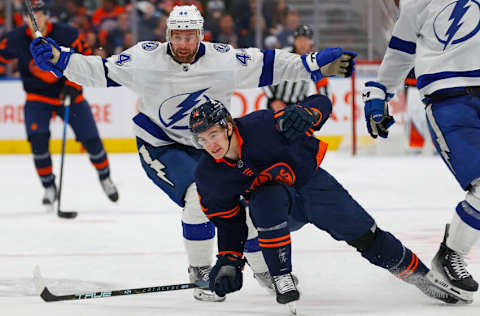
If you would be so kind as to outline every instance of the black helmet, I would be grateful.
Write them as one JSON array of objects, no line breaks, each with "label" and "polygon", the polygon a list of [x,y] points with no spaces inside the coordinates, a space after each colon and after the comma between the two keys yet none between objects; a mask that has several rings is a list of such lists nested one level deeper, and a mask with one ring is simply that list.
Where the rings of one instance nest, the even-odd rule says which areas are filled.
[{"label": "black helmet", "polygon": [[231,116],[229,112],[226,108],[223,103],[217,100],[212,100],[205,96],[207,100],[206,102],[198,106],[193,109],[190,115],[189,122],[189,129],[194,135],[205,131],[214,126],[218,124],[220,127],[225,128],[227,127],[227,118]]},{"label": "black helmet", "polygon": [[294,38],[296,38],[302,36],[307,37],[311,39],[313,38],[313,30],[307,25],[300,25],[295,29],[294,34]]}]

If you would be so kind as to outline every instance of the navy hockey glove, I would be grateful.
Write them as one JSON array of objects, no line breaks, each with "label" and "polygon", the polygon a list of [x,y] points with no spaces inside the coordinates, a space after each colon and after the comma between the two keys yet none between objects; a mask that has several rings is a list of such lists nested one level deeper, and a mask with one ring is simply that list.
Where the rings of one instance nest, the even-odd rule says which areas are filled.
[{"label": "navy hockey glove", "polygon": [[302,55],[301,58],[304,66],[311,75],[311,79],[316,82],[320,80],[324,77],[334,76],[349,77],[354,70],[355,60],[354,60],[358,55],[354,52],[344,51],[340,48],[327,48],[318,52]]},{"label": "navy hockey glove", "polygon": [[71,55],[74,51],[72,49],[63,47],[61,49],[58,45],[53,39],[49,38],[40,37],[35,39],[34,39],[30,45],[30,50],[36,64],[43,70],[52,72],[59,78],[63,76],[63,72],[68,64]]},{"label": "navy hockey glove", "polygon": [[65,101],[68,96],[70,99],[70,103],[73,104],[75,99],[77,98],[81,91],[69,84],[64,84],[64,86],[61,91],[59,97],[62,101],[62,102],[66,102]]},{"label": "navy hockey glove", "polygon": [[365,104],[364,111],[368,131],[373,138],[377,138],[377,136],[384,138],[388,138],[388,128],[393,125],[395,121],[393,117],[389,114],[388,105],[387,103],[393,95],[388,93],[385,86],[377,82],[370,81],[365,84],[365,88],[362,92],[362,98]]},{"label": "navy hockey glove", "polygon": [[215,265],[211,270],[209,276],[209,286],[210,290],[215,292],[218,296],[223,297],[227,294],[240,290],[243,284],[243,279],[242,270],[246,261],[244,259],[232,254],[225,254],[223,255],[217,255],[217,261]]},{"label": "navy hockey glove", "polygon": [[275,126],[279,133],[282,135],[290,142],[309,131],[319,119],[319,113],[311,110],[307,107],[300,105],[291,105],[283,110],[274,114],[275,122]]}]

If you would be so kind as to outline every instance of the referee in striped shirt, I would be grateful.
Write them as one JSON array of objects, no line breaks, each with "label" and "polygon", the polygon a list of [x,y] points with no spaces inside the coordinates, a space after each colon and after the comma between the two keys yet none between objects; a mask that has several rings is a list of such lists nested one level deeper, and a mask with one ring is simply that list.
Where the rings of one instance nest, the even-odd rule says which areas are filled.
[{"label": "referee in striped shirt", "polygon": [[[286,81],[274,86],[270,86],[262,87],[267,98],[267,107],[275,112],[276,112],[290,105],[299,103],[309,95],[309,91],[313,81],[298,81],[294,82]],[[301,55],[309,53],[313,51],[313,31],[308,25],[299,25],[294,32],[294,47],[286,47],[285,50]],[[328,96],[327,87],[328,83],[328,79],[325,77],[316,84],[316,89],[318,93]]]}]

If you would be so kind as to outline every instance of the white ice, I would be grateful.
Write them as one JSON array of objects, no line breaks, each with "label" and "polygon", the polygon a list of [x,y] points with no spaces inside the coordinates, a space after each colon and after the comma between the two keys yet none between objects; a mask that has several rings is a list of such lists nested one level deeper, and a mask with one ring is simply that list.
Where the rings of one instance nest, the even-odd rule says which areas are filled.
[{"label": "white ice", "polygon": [[[288,315],[287,307],[279,305],[256,283],[247,267],[242,291],[228,296],[225,303],[206,303],[193,300],[190,290],[66,302],[44,303],[35,292],[32,279],[32,270],[36,264],[40,265],[48,287],[54,294],[61,294],[141,287],[188,282],[186,256],[183,249],[180,225],[180,210],[145,176],[136,154],[111,154],[110,159],[113,179],[118,185],[121,197],[117,204],[110,203],[102,192],[95,173],[86,155],[67,155],[65,166],[63,209],[79,211],[79,216],[73,220],[63,220],[45,212],[40,203],[43,192],[33,166],[32,156],[26,155],[0,155],[0,316],[43,315],[47,316],[106,315],[125,316],[162,315]],[[444,225],[448,222],[457,203],[464,198],[464,193],[438,157],[351,157],[345,154],[329,152],[323,164],[374,217],[380,227],[393,233],[429,265],[443,236]],[[297,303],[298,315],[480,315],[480,297],[476,293],[474,304],[449,306],[426,297],[419,290],[395,278],[387,272],[370,264],[345,243],[336,241],[309,225],[293,235],[293,269],[300,279],[301,300]],[[480,244],[476,243],[468,261],[470,272],[480,280]],[[54,157],[54,169],[58,171],[59,155]]]}]

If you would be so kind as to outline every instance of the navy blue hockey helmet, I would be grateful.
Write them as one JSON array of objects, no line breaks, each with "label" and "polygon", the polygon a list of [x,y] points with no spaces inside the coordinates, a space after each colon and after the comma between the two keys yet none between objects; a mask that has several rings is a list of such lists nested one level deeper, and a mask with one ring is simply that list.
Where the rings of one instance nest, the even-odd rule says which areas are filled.
[{"label": "navy blue hockey helmet", "polygon": [[190,115],[189,122],[189,129],[194,135],[201,133],[218,124],[220,127],[225,128],[227,127],[228,118],[232,116],[222,102],[217,100],[213,100],[205,96],[207,100],[206,102],[198,106],[193,109]]},{"label": "navy blue hockey helmet", "polygon": [[294,38],[300,37],[303,36],[312,39],[314,34],[313,31],[310,26],[306,25],[300,25],[295,29],[294,34]]}]

